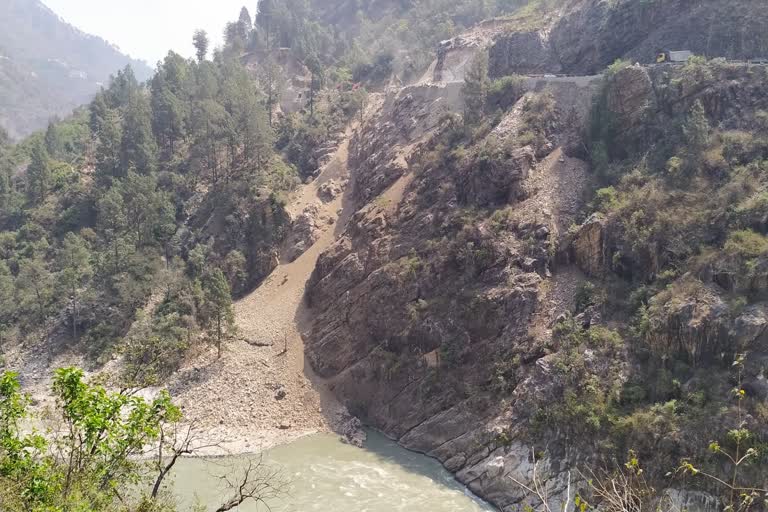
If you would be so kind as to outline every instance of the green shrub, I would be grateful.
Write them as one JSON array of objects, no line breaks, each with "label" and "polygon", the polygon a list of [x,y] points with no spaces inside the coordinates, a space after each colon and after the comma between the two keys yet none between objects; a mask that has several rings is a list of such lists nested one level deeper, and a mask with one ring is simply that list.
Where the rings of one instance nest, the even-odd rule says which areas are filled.
[{"label": "green shrub", "polygon": [[610,78],[614,76],[624,69],[631,66],[631,62],[627,60],[617,59],[611,64],[606,68],[605,74],[606,78]]},{"label": "green shrub", "polygon": [[490,83],[487,98],[487,107],[492,111],[499,109],[505,111],[519,100],[523,95],[525,91],[525,81],[520,75],[510,75],[495,80]]},{"label": "green shrub", "polygon": [[595,304],[596,286],[590,282],[584,282],[578,286],[574,296],[575,304],[575,311],[578,313],[583,311],[589,307]]},{"label": "green shrub", "polygon": [[741,230],[730,233],[724,247],[725,251],[731,254],[744,258],[755,258],[768,255],[768,237],[750,230]]},{"label": "green shrub", "polygon": [[598,189],[595,193],[595,197],[592,204],[592,208],[597,211],[608,212],[618,207],[619,203],[619,195],[617,191],[613,186]]}]

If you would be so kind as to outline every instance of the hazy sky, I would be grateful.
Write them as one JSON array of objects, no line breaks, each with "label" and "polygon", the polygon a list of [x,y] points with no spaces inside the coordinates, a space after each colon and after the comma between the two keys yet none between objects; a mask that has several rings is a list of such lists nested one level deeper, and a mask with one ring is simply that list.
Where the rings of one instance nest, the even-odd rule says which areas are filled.
[{"label": "hazy sky", "polygon": [[135,58],[143,59],[153,66],[171,49],[186,57],[193,56],[192,37],[194,30],[201,28],[207,31],[212,42],[211,48],[221,44],[223,30],[226,22],[236,20],[243,5],[247,6],[253,17],[258,0],[41,0],[50,8],[65,20],[85,32],[97,35],[118,46],[124,52]]}]

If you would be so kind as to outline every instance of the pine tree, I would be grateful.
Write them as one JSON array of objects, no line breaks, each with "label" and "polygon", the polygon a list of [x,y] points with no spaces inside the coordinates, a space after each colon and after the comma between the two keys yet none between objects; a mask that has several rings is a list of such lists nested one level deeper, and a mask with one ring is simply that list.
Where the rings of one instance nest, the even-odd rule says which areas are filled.
[{"label": "pine tree", "polygon": [[50,184],[51,176],[50,162],[48,153],[42,141],[38,141],[32,146],[31,161],[26,171],[28,187],[28,193],[32,201],[37,202],[43,201],[47,195]]},{"label": "pine tree", "polygon": [[225,50],[233,54],[238,55],[244,50],[246,42],[242,35],[239,22],[229,22],[225,27],[224,32]]},{"label": "pine tree", "polygon": [[488,72],[488,53],[485,51],[476,56],[465,76],[465,81],[462,91],[465,105],[464,112],[464,120],[467,125],[474,125],[481,122],[484,112],[489,85]]},{"label": "pine tree", "polygon": [[199,62],[203,62],[206,58],[208,51],[209,44],[209,40],[207,34],[204,30],[196,30],[193,36],[193,44],[196,50],[196,55]]},{"label": "pine tree", "polygon": [[5,331],[12,321],[16,308],[16,304],[14,300],[14,287],[13,276],[8,266],[5,261],[0,260],[0,352],[2,351],[2,347],[4,340],[4,335]]},{"label": "pine tree", "polygon": [[279,103],[280,99],[282,79],[281,69],[270,56],[260,67],[258,78],[261,88],[266,96],[267,117],[270,126],[272,126],[272,120],[275,105]]},{"label": "pine tree", "polygon": [[19,293],[20,303],[21,307],[30,311],[37,311],[39,325],[45,326],[49,309],[53,295],[53,289],[52,276],[46,265],[45,261],[40,257],[35,257],[31,259],[23,260],[20,265],[19,274],[16,281],[16,287]]},{"label": "pine tree", "polygon": [[111,180],[122,176],[121,157],[122,135],[123,137],[122,124],[119,115],[116,110],[107,108],[103,114],[103,118],[99,118],[100,127],[97,132],[96,161],[96,169],[97,175],[103,183],[110,184]]},{"label": "pine tree", "polygon": [[157,147],[153,136],[151,124],[151,108],[146,95],[139,90],[134,90],[129,97],[123,121],[123,132],[120,157],[121,175],[126,175],[132,169],[142,173],[150,173],[154,168],[156,160]]},{"label": "pine tree", "polygon": [[103,90],[94,98],[89,107],[89,125],[92,133],[98,136],[107,117],[108,116],[109,108],[105,99],[105,95]]},{"label": "pine tree", "polygon": [[11,140],[10,136],[6,130],[1,126],[0,127],[0,149],[10,145],[11,144]]},{"label": "pine tree", "polygon": [[57,157],[61,149],[61,144],[57,129],[55,122],[52,119],[48,124],[45,135],[45,143],[46,149],[50,157],[55,158]]},{"label": "pine tree", "polygon": [[193,140],[191,150],[191,163],[194,170],[199,173],[207,176],[212,184],[217,184],[221,174],[220,149],[227,137],[227,131],[229,124],[229,115],[222,105],[212,99],[206,99],[195,106],[192,114]]},{"label": "pine tree", "polygon": [[220,359],[221,358],[223,329],[225,325],[231,328],[234,323],[234,315],[230,287],[223,272],[219,269],[216,269],[206,275],[203,283],[204,293],[207,308],[210,312],[215,325],[216,333],[217,352]]},{"label": "pine tree", "polygon": [[110,188],[101,198],[97,204],[97,225],[101,233],[103,233],[109,247],[109,253],[112,260],[113,273],[117,274],[120,269],[121,257],[120,253],[121,239],[127,228],[128,222],[124,200],[116,185]]},{"label": "pine tree", "polygon": [[177,141],[181,140],[186,137],[189,114],[188,84],[189,68],[187,62],[180,56],[170,51],[158,69],[150,84],[151,96],[152,125],[153,131],[164,151],[164,160],[170,160],[175,153]]},{"label": "pine tree", "polygon": [[124,107],[129,104],[131,98],[140,88],[137,80],[131,66],[127,65],[123,70],[118,71],[117,75],[111,79],[110,87],[105,92],[105,97],[108,107],[113,108],[119,108]]},{"label": "pine tree", "polygon": [[253,23],[249,12],[247,8],[243,6],[240,12],[238,23],[238,27],[243,41],[247,41],[250,32],[253,28]]},{"label": "pine tree", "polygon": [[709,142],[711,129],[703,105],[700,100],[696,100],[690,110],[684,123],[682,128],[684,141],[687,146],[687,150],[691,153],[696,154],[705,148]]},{"label": "pine tree", "polygon": [[77,325],[79,318],[79,290],[93,274],[90,251],[84,239],[75,233],[70,232],[65,236],[58,257],[60,270],[58,277],[61,288],[70,295],[71,306],[73,339],[77,339]]},{"label": "pine tree", "polygon": [[309,99],[310,117],[314,117],[314,110],[316,94],[322,88],[324,81],[324,71],[321,63],[316,54],[312,53],[306,60],[306,64],[311,73]]},{"label": "pine tree", "polygon": [[271,43],[271,37],[273,29],[273,21],[275,13],[275,4],[274,0],[259,0],[257,8],[256,24],[262,29],[265,39],[265,45],[269,50]]}]

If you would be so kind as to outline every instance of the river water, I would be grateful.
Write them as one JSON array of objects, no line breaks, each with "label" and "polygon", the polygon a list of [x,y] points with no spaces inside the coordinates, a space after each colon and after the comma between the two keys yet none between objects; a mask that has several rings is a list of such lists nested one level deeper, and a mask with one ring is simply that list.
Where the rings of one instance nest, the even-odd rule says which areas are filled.
[{"label": "river water", "polygon": [[[307,437],[265,452],[263,462],[273,468],[280,468],[281,474],[289,480],[288,491],[285,496],[268,503],[273,512],[401,512],[478,512],[496,510],[472,495],[462,486],[436,461],[428,457],[405,450],[378,433],[370,432],[365,450],[341,443],[335,435],[320,435]],[[180,510],[187,510],[196,502],[207,505],[208,510],[214,510],[226,496],[226,487],[220,477],[247,463],[244,455],[214,459],[184,459],[178,463],[174,480],[176,493],[181,505]],[[264,505],[247,504],[237,509],[241,512],[252,512],[268,510]]]}]

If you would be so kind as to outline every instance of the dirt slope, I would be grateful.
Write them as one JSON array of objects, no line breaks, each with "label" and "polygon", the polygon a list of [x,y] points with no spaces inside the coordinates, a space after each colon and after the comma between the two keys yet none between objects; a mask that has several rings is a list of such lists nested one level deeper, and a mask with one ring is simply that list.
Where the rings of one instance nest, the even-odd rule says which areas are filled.
[{"label": "dirt slope", "polygon": [[322,219],[321,232],[314,244],[292,262],[286,255],[289,248],[285,247],[279,264],[261,286],[234,304],[239,338],[228,345],[220,361],[211,350],[176,376],[170,386],[171,392],[183,408],[186,417],[197,422],[211,439],[223,439],[226,450],[237,452],[253,451],[313,433],[333,430],[348,419],[346,412],[313,376],[309,365],[305,364],[302,333],[307,327],[307,315],[303,302],[304,288],[320,253],[329,247],[349,217],[351,200],[347,191],[330,200],[320,190],[328,182],[343,183],[348,179],[347,159],[348,141],[354,131],[350,127],[338,148],[317,179],[301,187],[295,194],[287,208],[293,219],[297,218],[308,205],[318,205],[317,219]]}]

